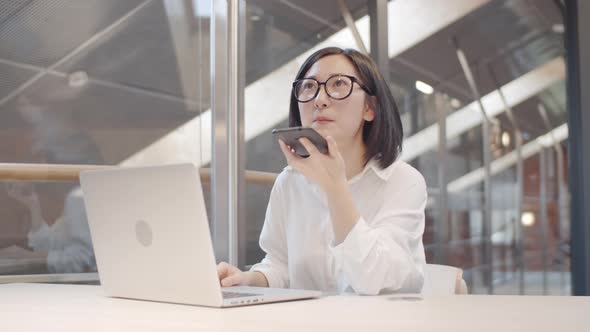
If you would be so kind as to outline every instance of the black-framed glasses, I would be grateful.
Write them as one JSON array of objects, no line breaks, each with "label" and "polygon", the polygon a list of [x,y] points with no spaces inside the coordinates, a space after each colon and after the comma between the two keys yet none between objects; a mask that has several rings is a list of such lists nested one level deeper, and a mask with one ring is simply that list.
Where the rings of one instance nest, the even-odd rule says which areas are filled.
[{"label": "black-framed glasses", "polygon": [[340,100],[347,98],[352,92],[354,83],[358,84],[368,95],[373,95],[368,88],[361,83],[356,77],[342,74],[338,74],[328,78],[325,82],[320,82],[313,78],[305,78],[297,80],[293,82],[293,94],[297,101],[304,103],[308,102],[316,98],[319,92],[321,85],[323,85],[328,96],[333,99]]}]

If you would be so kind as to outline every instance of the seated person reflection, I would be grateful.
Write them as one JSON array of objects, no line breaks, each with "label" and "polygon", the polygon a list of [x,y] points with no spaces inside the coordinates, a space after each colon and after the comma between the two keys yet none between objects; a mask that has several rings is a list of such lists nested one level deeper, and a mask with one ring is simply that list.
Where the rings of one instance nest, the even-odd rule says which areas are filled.
[{"label": "seated person reflection", "polygon": [[309,140],[302,138],[301,142],[310,153],[308,158],[300,158],[291,147],[279,140],[279,144],[288,164],[278,177],[272,190],[259,243],[266,254],[263,260],[245,272],[223,261],[217,266],[221,286],[246,285],[268,287],[296,288],[332,292],[352,292],[369,295],[396,292],[420,293],[424,279],[425,254],[422,239],[425,222],[424,211],[427,197],[425,181],[419,172],[398,158],[401,151],[403,132],[399,112],[388,86],[373,60],[354,50],[331,47],[317,51],[304,62],[296,76],[290,103],[289,123],[291,127],[300,126],[313,128],[328,140],[329,154],[321,154]]},{"label": "seated person reflection", "polygon": [[96,271],[96,265],[84,207],[82,193],[80,187],[75,187],[67,194],[62,215],[51,224],[44,219],[42,213],[40,196],[37,192],[34,185],[29,183],[6,183],[6,189],[8,194],[29,209],[31,220],[31,225],[28,235],[28,245],[32,250],[14,246],[0,251],[0,258],[28,259],[35,258],[45,260],[49,273],[75,273]]},{"label": "seated person reflection", "polygon": [[[28,248],[14,246],[0,250],[0,258],[25,259],[38,259],[46,263],[48,273],[73,273],[96,272],[96,265],[89,228],[86,215],[82,192],[80,187],[67,184],[14,182],[6,184],[7,193],[14,199],[25,206],[29,210],[30,224],[27,237]],[[59,130],[56,134],[38,142],[33,148],[33,152],[39,163],[60,164],[103,164],[102,156],[97,146],[91,138],[80,132],[62,135]],[[55,199],[65,196],[62,213],[48,213],[56,204]]]}]

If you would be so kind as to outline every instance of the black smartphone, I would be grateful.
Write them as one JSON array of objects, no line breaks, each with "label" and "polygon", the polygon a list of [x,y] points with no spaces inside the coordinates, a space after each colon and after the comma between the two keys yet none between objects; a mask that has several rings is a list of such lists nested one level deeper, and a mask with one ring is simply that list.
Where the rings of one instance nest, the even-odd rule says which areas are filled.
[{"label": "black smartphone", "polygon": [[295,150],[295,153],[304,158],[309,157],[309,153],[299,141],[300,138],[305,137],[311,141],[321,153],[326,154],[328,153],[328,145],[326,140],[316,131],[312,128],[304,127],[293,127],[289,128],[273,129],[272,132],[273,136],[277,139],[281,139],[285,143]]}]

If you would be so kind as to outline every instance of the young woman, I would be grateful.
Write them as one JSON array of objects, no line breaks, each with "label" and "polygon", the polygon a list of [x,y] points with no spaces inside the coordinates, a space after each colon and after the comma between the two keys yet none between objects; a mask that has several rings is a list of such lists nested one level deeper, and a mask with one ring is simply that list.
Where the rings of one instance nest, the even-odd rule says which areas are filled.
[{"label": "young woman", "polygon": [[368,57],[354,50],[331,47],[317,51],[308,58],[300,69],[294,82],[290,106],[290,126],[312,127],[327,139],[329,154],[321,154],[308,139],[300,139],[311,155],[307,158],[300,158],[292,148],[278,141],[289,165],[278,177],[272,191],[259,244],[267,256],[245,273],[224,262],[217,265],[221,286],[243,285],[348,292],[353,291],[359,294],[377,294],[381,292],[421,292],[425,257],[422,239],[424,228],[424,210],[427,196],[425,182],[419,172],[404,162],[396,160],[401,151],[403,132],[400,117],[392,95],[376,64]]}]

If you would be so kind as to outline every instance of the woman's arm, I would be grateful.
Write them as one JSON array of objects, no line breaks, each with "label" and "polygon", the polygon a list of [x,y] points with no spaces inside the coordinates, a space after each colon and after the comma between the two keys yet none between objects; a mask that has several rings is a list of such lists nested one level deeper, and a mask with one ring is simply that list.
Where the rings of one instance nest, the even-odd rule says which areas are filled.
[{"label": "woman's arm", "polygon": [[285,194],[283,190],[284,182],[286,181],[287,173],[281,173],[277,179],[271,193],[259,242],[260,247],[266,254],[262,261],[251,268],[250,272],[256,272],[262,275],[268,287],[277,288],[288,288],[289,284],[287,239],[285,225],[285,215],[286,213]]},{"label": "woman's arm", "polygon": [[384,289],[420,292],[423,282],[422,266],[425,262],[422,241],[424,226],[424,210],[426,202],[426,188],[423,178],[416,171],[401,175],[404,179],[397,179],[394,192],[386,194],[390,197],[373,220],[366,220],[361,217],[352,197],[346,179],[343,159],[332,137],[326,137],[329,147],[329,155],[323,155],[306,139],[300,140],[310,154],[308,159],[299,158],[283,142],[279,142],[289,164],[304,175],[318,184],[326,192],[335,239],[332,249],[340,278],[356,292],[362,294],[376,294]]},{"label": "woman's arm", "polygon": [[288,288],[289,284],[287,257],[287,247],[286,236],[284,226],[284,195],[281,189],[282,183],[284,180],[284,175],[279,175],[272,190],[267,208],[265,219],[259,242],[261,249],[267,254],[260,263],[254,265],[250,271],[244,272],[233,266],[224,262],[220,263],[217,268],[219,278],[222,286],[230,286],[241,285],[280,288]]},{"label": "woman's arm", "polygon": [[329,207],[335,239],[335,244],[340,244],[354,227],[360,218],[360,214],[357,209],[350,191],[346,183],[336,183],[325,190]]},{"label": "woman's arm", "polygon": [[221,284],[221,286],[225,287],[242,285],[244,286],[269,287],[268,281],[263,273],[256,271],[248,271],[244,272],[240,270],[236,267],[232,265],[225,262],[220,262],[217,267],[218,276]]},{"label": "woman's arm", "polygon": [[329,151],[328,155],[320,153],[314,145],[306,138],[299,139],[301,143],[310,154],[310,158],[301,158],[295,155],[294,151],[290,151],[288,146],[284,142],[279,141],[282,151],[286,158],[289,165],[319,185],[326,194],[330,211],[336,244],[342,242],[349,232],[355,225],[359,218],[360,214],[355,205],[351,194],[348,188],[344,161],[340,153],[335,141],[332,137],[328,136],[326,140],[328,144]]},{"label": "woman's arm", "polygon": [[333,254],[335,258],[337,272],[342,280],[356,292],[360,294],[374,295],[383,290],[412,292],[416,293],[421,291],[423,280],[423,267],[425,260],[422,238],[424,227],[424,210],[426,203],[426,187],[422,179],[417,182],[399,189],[396,195],[392,195],[372,220],[366,220],[360,217],[354,227],[343,241],[331,248]]}]

